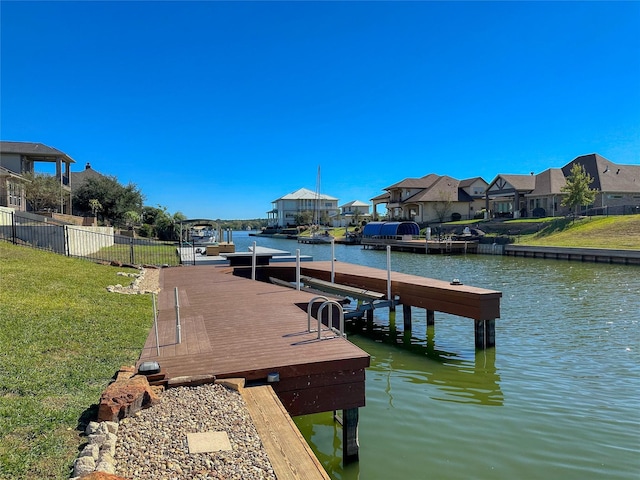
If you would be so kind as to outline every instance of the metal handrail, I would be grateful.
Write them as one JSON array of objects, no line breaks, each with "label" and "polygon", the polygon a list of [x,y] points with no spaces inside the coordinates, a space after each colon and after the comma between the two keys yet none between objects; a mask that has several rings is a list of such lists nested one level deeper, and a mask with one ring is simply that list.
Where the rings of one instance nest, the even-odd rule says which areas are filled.
[{"label": "metal handrail", "polygon": [[[328,298],[324,296],[316,296],[309,301],[307,308],[308,324],[307,328],[307,332],[311,333],[316,330],[311,330],[311,312],[312,306],[315,302],[319,300],[328,301]],[[318,328],[319,332],[320,328]]]},{"label": "metal handrail", "polygon": [[340,317],[340,321],[339,325],[340,327],[338,332],[332,325],[332,321],[333,309],[329,309],[328,320],[328,326],[334,333],[338,333],[342,337],[346,338],[346,335],[344,333],[344,311],[342,305],[338,302],[334,300],[328,300],[323,302],[319,308],[317,316],[318,322],[318,339],[321,339],[321,326],[322,312],[324,308],[328,305],[334,305],[338,307]]}]

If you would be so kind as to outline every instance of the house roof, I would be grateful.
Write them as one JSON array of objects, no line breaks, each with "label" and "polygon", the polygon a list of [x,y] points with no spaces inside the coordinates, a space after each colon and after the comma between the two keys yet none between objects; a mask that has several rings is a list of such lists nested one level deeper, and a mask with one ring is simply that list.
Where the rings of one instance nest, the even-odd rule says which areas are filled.
[{"label": "house roof", "polygon": [[550,168],[535,176],[535,189],[529,194],[533,196],[555,194],[562,194],[561,188],[566,185],[566,179],[561,169],[557,168]]},{"label": "house roof", "polygon": [[483,182],[486,185],[488,185],[486,181],[481,177],[475,177],[468,179],[460,180],[460,188],[465,188],[470,186],[479,181]]},{"label": "house roof", "polygon": [[612,162],[596,153],[577,157],[562,168],[562,171],[565,176],[569,176],[573,165],[577,163],[583,165],[586,171],[594,180],[590,187],[605,192],[636,193],[640,193],[640,165],[623,165]]},{"label": "house roof", "polygon": [[68,163],[76,163],[73,159],[63,152],[57,149],[48,146],[41,143],[29,142],[0,141],[0,153],[8,153],[24,155],[31,157],[46,159],[47,158],[60,158]]},{"label": "house roof", "polygon": [[305,188],[301,188],[299,189],[273,201],[284,200],[338,200],[337,198],[322,194],[317,193],[312,191]]},{"label": "house roof", "polygon": [[347,203],[341,206],[340,207],[340,208],[351,207],[369,207],[369,204],[358,200],[356,200]]},{"label": "house roof", "polygon": [[388,191],[388,190],[400,188],[406,188],[410,189],[415,188],[422,188],[420,189],[428,188],[436,181],[441,177],[435,174],[429,174],[425,176],[420,178],[407,178],[399,182],[383,189]]},{"label": "house roof", "polygon": [[383,193],[370,199],[373,202],[378,202],[383,203],[390,200],[390,193],[388,192],[384,192],[386,193]]},{"label": "house roof", "polygon": [[91,178],[98,179],[106,176],[92,169],[90,163],[87,163],[84,170],[79,172],[70,172],[70,181],[72,190],[77,189],[85,183]]}]

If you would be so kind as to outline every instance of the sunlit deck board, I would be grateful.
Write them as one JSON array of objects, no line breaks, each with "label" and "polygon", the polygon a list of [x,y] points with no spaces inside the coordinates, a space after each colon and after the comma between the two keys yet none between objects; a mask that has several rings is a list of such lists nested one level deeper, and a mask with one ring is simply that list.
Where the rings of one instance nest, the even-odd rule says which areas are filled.
[{"label": "sunlit deck board", "polygon": [[[391,271],[391,295],[397,295],[402,304],[458,315],[477,320],[495,319],[500,317],[500,304],[501,292],[468,285],[453,285],[445,281]],[[379,292],[387,292],[387,271],[370,267],[341,262],[333,262],[333,266],[336,283]],[[310,262],[301,264],[301,275],[305,275],[323,280],[330,280],[331,274],[332,262]],[[267,275],[291,281],[295,280],[294,264],[279,264],[262,267]]]},{"label": "sunlit deck board", "polygon": [[275,472],[278,480],[309,480],[314,479],[329,480],[329,477],[294,423],[286,413],[283,406],[269,385],[246,388],[240,390],[256,428],[264,445]]},{"label": "sunlit deck board", "polygon": [[[242,377],[248,380],[265,380],[269,372],[279,372],[281,381],[274,388],[292,415],[330,410],[335,407],[336,399],[322,398],[315,400],[318,392],[328,388],[339,393],[337,408],[353,408],[364,405],[364,369],[369,366],[369,355],[343,338],[318,341],[316,333],[306,333],[307,322],[306,305],[316,295],[271,284],[253,281],[230,274],[228,270],[213,266],[163,268],[161,275],[162,292],[158,300],[158,324],[160,343],[160,357],[156,352],[154,328],[151,330],[139,361],[157,360],[168,378],[199,375],[214,375],[219,378]],[[174,287],[178,287],[182,333],[182,344],[176,345],[176,318]]]}]

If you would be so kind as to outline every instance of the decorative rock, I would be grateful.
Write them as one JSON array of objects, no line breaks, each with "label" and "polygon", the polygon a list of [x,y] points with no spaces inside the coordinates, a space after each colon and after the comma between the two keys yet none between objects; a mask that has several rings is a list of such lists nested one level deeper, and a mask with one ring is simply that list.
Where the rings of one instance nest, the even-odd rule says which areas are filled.
[{"label": "decorative rock", "polygon": [[74,463],[74,467],[73,474],[75,476],[81,476],[88,473],[92,473],[95,469],[96,464],[94,458],[91,456],[83,456],[77,458]]},{"label": "decorative rock", "polygon": [[100,448],[98,444],[94,444],[90,443],[85,446],[81,452],[80,451],[79,457],[84,457],[86,456],[91,457],[96,461],[98,460],[99,456]]},{"label": "decorative rock", "polygon": [[106,425],[108,432],[106,433],[111,433],[115,435],[117,435],[118,429],[118,423],[114,422],[107,421],[102,423],[105,425]]},{"label": "decorative rock", "polygon": [[113,474],[115,474],[115,467],[111,464],[105,461],[98,463],[95,470],[97,472],[103,472]]},{"label": "decorative rock", "polygon": [[101,396],[98,413],[98,420],[115,422],[122,418],[130,416],[134,414],[143,408],[146,408],[158,402],[159,398],[150,387],[150,386],[145,376],[135,376],[125,380],[117,380],[107,387]]},{"label": "decorative rock", "polygon": [[85,430],[85,435],[89,435],[97,433],[97,430],[101,424],[97,422],[94,421],[90,421]]}]

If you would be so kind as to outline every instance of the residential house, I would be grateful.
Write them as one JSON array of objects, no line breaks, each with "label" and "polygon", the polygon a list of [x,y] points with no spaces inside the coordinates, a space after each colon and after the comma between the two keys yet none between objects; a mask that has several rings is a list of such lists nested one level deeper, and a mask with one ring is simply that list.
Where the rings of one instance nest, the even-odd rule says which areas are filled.
[{"label": "residential house", "polygon": [[355,200],[340,206],[340,212],[332,219],[333,227],[345,227],[358,225],[363,221],[371,221],[370,207],[369,204],[361,201]]},{"label": "residential house", "polygon": [[[79,172],[71,172],[70,177],[70,185],[73,194],[81,187],[90,179],[98,180],[102,178],[106,178],[106,176],[98,172],[92,168],[88,161],[85,166],[85,169]],[[86,214],[86,212],[78,212],[74,207],[74,213],[82,215]]]},{"label": "residential house", "polygon": [[71,210],[70,165],[76,162],[65,153],[41,143],[0,141],[0,206],[10,207],[20,211],[26,211],[27,207],[24,194],[25,174],[36,172],[35,164],[40,162],[49,163],[55,163],[55,177],[60,180],[63,190],[60,201],[59,213],[69,214]]},{"label": "residential house", "polygon": [[482,210],[485,189],[488,183],[480,177],[463,180],[458,180],[449,176],[444,176],[433,174],[429,174],[420,178],[409,178],[385,188],[386,193],[373,198],[374,218],[378,218],[377,205],[386,204],[388,219],[410,220],[420,223],[427,223],[449,221],[453,217],[464,219],[474,218],[476,211]]},{"label": "residential house", "polygon": [[305,188],[301,188],[295,191],[277,199],[272,202],[273,209],[267,213],[268,217],[268,223],[270,227],[292,227],[297,226],[297,219],[299,215],[306,214],[311,218],[313,223],[326,225],[332,217],[335,217],[339,212],[337,198],[314,192]]},{"label": "residential house", "polygon": [[593,204],[587,209],[592,213],[630,213],[640,209],[640,165],[622,165],[616,164],[597,154],[590,154],[577,157],[562,168],[550,168],[537,175],[510,175],[500,174],[490,183],[486,191],[485,202],[486,209],[491,211],[493,217],[552,216],[570,214],[570,208],[560,205],[564,194],[562,190],[574,164],[580,164],[594,180],[589,187],[598,191]]}]

